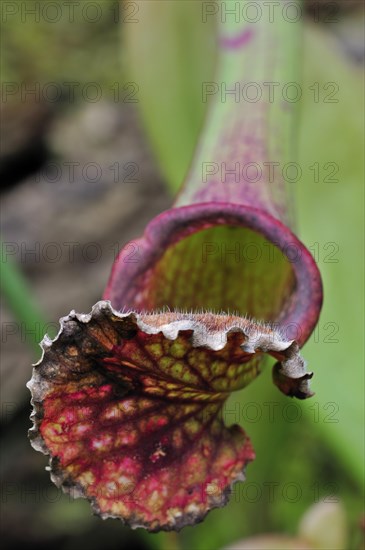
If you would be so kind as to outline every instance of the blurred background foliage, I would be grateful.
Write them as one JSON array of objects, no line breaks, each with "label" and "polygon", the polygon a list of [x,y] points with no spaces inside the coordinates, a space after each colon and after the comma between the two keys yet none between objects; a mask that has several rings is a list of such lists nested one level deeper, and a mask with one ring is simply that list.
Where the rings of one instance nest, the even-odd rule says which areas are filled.
[{"label": "blurred background foliage", "polygon": [[[314,102],[312,93],[303,94],[298,121],[298,161],[308,177],[293,185],[299,236],[314,253],[324,279],[325,301],[319,325],[303,352],[315,374],[313,381],[314,398],[289,409],[290,402],[273,387],[269,368],[243,392],[232,396],[226,408],[227,423],[240,422],[251,438],[258,458],[248,467],[246,485],[239,484],[226,508],[211,512],[202,524],[175,534],[150,535],[140,530],[132,531],[112,519],[104,522],[92,516],[87,501],[72,501],[53,487],[44,469],[45,458],[32,450],[27,440],[29,396],[23,385],[31,376],[30,362],[40,355],[35,351],[37,338],[23,338],[21,333],[9,334],[15,323],[41,327],[73,308],[88,311],[102,293],[113,259],[111,253],[92,265],[79,255],[73,264],[30,261],[19,253],[4,256],[2,283],[5,293],[2,328],[4,349],[2,372],[2,423],[4,430],[2,457],[2,538],[9,549],[25,543],[27,547],[72,549],[84,544],[90,548],[183,549],[218,549],[257,534],[273,532],[294,536],[301,517],[313,503],[341,501],[346,519],[346,548],[360,548],[363,507],[364,412],[363,335],[363,255],[364,107],[362,3],[339,1],[338,22],[331,24],[315,20],[319,3],[308,2],[303,28],[302,59],[302,87],[304,91],[317,82],[321,95],[329,81],[338,84],[337,103]],[[171,204],[173,194],[186,174],[204,118],[206,105],[201,102],[201,82],[214,79],[215,54],[214,23],[201,24],[201,2],[163,1],[142,2],[139,9],[149,9],[148,25],[127,22],[139,16],[125,4],[107,0],[95,3],[102,11],[86,13],[75,7],[73,23],[64,14],[64,2],[58,0],[63,16],[56,22],[49,7],[48,18],[22,17],[21,2],[10,2],[20,10],[2,16],[2,99],[1,166],[3,203],[2,238],[7,243],[34,245],[37,240],[99,242],[103,248],[117,241],[119,246],[141,233],[146,221]],[[43,170],[50,161],[64,162],[76,159],[80,164],[97,160],[103,167],[103,183],[84,182],[80,173],[71,187],[67,181],[52,183]],[[134,161],[140,168],[138,185],[115,180],[110,164]],[[55,82],[60,97],[22,96],[24,85],[44,84]],[[334,162],[338,165],[337,181],[323,181],[328,171],[315,182],[309,167]],[[85,89],[94,81],[102,93],[97,101],[85,101]],[[76,82],[74,100],[70,101],[69,82]],[[138,103],[127,101],[130,91],[137,91]],[[275,403],[274,422],[265,403]],[[328,261],[334,249],[336,262]],[[27,8],[38,4],[28,0]]]}]

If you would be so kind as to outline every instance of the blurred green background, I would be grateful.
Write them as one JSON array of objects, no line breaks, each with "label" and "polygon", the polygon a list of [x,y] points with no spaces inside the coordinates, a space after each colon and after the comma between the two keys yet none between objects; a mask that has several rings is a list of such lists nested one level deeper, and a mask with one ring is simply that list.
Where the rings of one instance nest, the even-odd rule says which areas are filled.
[{"label": "blurred green background", "polygon": [[[206,104],[201,103],[201,82],[213,79],[215,56],[215,24],[201,22],[201,2],[152,1],[148,25],[139,21],[137,2],[74,2],[74,11],[61,2],[25,2],[30,13],[24,13],[21,2],[2,2],[2,119],[1,134],[3,303],[2,308],[2,536],[7,548],[25,547],[72,549],[85,544],[90,548],[183,549],[215,550],[256,534],[274,532],[294,535],[303,513],[316,502],[341,502],[347,518],[347,548],[360,548],[363,507],[364,420],[364,323],[363,308],[364,212],[363,207],[364,151],[363,8],[360,2],[337,2],[336,22],[329,22],[328,4],[308,2],[303,27],[302,56],[302,88],[307,91],[314,83],[319,95],[318,103],[308,91],[299,104],[298,135],[298,162],[303,169],[303,178],[293,186],[299,236],[315,256],[324,279],[325,303],[318,327],[302,351],[315,375],[312,386],[317,395],[305,403],[289,401],[273,387],[269,368],[244,391],[232,397],[226,408],[227,423],[240,422],[252,440],[258,458],[248,467],[246,485],[239,484],[226,508],[212,511],[201,525],[185,528],[179,535],[132,531],[113,520],[102,521],[92,516],[87,501],[72,501],[54,488],[44,467],[47,459],[32,449],[27,439],[30,408],[25,382],[31,377],[31,363],[39,359],[38,343],[44,332],[55,333],[58,318],[72,309],[88,312],[102,294],[115,254],[128,241],[140,235],[149,219],[172,204],[173,194],[186,173],[204,117]],[[337,102],[325,102],[332,89],[327,83],[335,84]],[[311,167],[319,166],[318,179]]]}]

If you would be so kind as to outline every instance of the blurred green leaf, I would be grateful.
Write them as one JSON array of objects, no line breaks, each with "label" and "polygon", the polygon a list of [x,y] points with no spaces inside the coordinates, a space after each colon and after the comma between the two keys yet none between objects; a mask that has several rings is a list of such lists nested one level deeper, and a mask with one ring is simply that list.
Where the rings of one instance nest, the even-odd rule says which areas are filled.
[{"label": "blurred green leaf", "polygon": [[187,2],[180,0],[169,2],[157,0],[135,2],[138,6],[138,11],[134,17],[139,24],[126,21],[123,30],[125,45],[125,52],[128,63],[127,74],[138,85],[138,100],[143,122],[153,150],[163,174],[172,191],[176,191],[181,185],[194,151],[199,131],[202,125],[206,104],[202,102],[201,89],[203,81],[212,79],[213,68],[215,60],[215,47],[214,18],[210,18],[204,23],[202,19],[202,1]]},{"label": "blurred green leaf", "polygon": [[[13,315],[16,321],[24,326],[24,332],[28,334],[34,334],[39,337],[31,340],[34,345],[34,350],[39,358],[39,351],[40,353],[39,343],[44,335],[44,328],[53,329],[46,322],[42,314],[34,302],[31,291],[24,276],[16,264],[9,260],[4,252],[1,259],[1,283],[0,287],[7,304]],[[4,243],[0,242],[2,246],[2,251],[5,251]],[[49,334],[52,338],[55,334]]]},{"label": "blurred green leaf", "polygon": [[[299,162],[304,174],[296,186],[296,200],[301,238],[316,256],[324,283],[324,305],[319,324],[303,352],[315,374],[312,386],[318,402],[317,427],[336,452],[345,461],[353,475],[361,481],[363,474],[364,439],[363,431],[364,363],[363,271],[364,243],[363,191],[364,173],[364,84],[361,66],[354,66],[351,60],[345,57],[338,41],[326,31],[314,26],[308,26],[305,33],[302,117],[300,125]],[[312,416],[316,413],[308,400],[308,411]],[[318,103],[313,99],[318,88]],[[313,181],[318,168],[318,182]]]}]

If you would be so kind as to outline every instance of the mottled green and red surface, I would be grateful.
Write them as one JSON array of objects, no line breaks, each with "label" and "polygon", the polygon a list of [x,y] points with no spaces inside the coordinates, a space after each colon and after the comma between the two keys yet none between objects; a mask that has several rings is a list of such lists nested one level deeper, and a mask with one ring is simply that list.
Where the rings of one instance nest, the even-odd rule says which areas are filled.
[{"label": "mottled green and red surface", "polygon": [[226,427],[222,415],[222,407],[230,392],[244,387],[257,376],[260,357],[265,350],[284,361],[293,356],[292,343],[283,341],[269,327],[254,325],[244,319],[225,315],[168,313],[139,315],[117,313],[105,302],[98,302],[90,316],[72,314],[62,320],[62,329],[55,341],[43,341],[44,356],[34,370],[29,386],[32,392],[34,409],[31,435],[33,446],[51,456],[51,476],[54,482],[75,496],[84,496],[92,502],[94,510],[103,517],[118,517],[133,527],[142,526],[150,530],[177,529],[201,520],[210,509],[226,503],[233,481],[244,480],[243,469],[255,457],[251,445],[243,430],[237,425]]}]

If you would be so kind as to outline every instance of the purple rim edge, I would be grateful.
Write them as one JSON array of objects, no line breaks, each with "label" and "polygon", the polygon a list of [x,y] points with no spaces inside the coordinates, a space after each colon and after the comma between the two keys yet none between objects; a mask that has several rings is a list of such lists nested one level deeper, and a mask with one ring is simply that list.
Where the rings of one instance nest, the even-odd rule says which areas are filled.
[{"label": "purple rim edge", "polygon": [[130,245],[126,245],[115,260],[107,286],[102,299],[110,300],[115,309],[129,308],[134,310],[133,295],[137,291],[136,284],[138,278],[160,258],[169,246],[188,236],[201,230],[220,225],[232,225],[246,227],[257,232],[272,242],[288,257],[287,250],[289,244],[295,246],[300,253],[296,261],[291,261],[296,280],[296,287],[292,294],[288,305],[281,319],[273,319],[281,328],[293,324],[299,328],[297,342],[301,346],[305,343],[311,334],[318,320],[323,300],[323,292],[320,272],[311,254],[299,239],[282,223],[262,210],[243,205],[229,203],[209,202],[174,208],[161,213],[150,222],[141,238],[131,242],[138,247],[140,261],[126,262],[126,252]]}]

